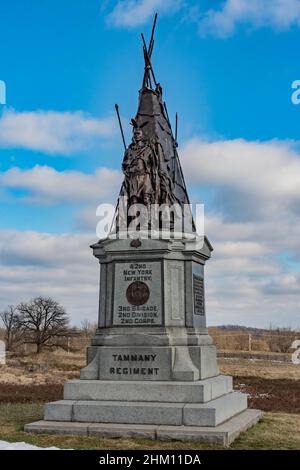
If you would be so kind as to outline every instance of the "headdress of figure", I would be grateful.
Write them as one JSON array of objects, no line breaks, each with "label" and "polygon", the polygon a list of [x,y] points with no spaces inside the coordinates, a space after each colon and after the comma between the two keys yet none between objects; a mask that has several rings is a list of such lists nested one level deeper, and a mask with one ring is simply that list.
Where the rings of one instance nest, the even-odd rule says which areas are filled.
[{"label": "headdress of figure", "polygon": [[133,127],[133,135],[134,139],[137,132],[139,132],[141,136],[141,139],[139,140],[144,140],[144,134],[142,128],[144,127],[145,123],[143,123],[140,127],[137,122],[133,117],[131,120],[131,124]]}]

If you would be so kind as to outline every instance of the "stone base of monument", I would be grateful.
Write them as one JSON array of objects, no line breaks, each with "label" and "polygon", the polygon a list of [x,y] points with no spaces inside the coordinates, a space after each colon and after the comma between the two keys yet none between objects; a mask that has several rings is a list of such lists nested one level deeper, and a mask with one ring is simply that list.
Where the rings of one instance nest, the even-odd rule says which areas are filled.
[{"label": "stone base of monument", "polygon": [[232,377],[219,375],[213,378],[193,382],[141,381],[137,382],[129,381],[116,382],[112,381],[86,380],[77,380],[66,382],[64,390],[64,400],[46,404],[44,414],[44,420],[26,425],[25,430],[29,432],[46,433],[95,435],[109,437],[134,437],[158,439],[192,440],[213,442],[228,445],[241,433],[257,422],[261,416],[260,410],[247,410],[247,397],[243,394],[232,390]]},{"label": "stone base of monument", "polygon": [[215,427],[203,426],[175,426],[153,425],[123,424],[80,422],[46,421],[44,420],[25,425],[25,431],[32,433],[43,434],[74,435],[113,438],[132,438],[147,439],[185,441],[207,442],[225,446],[229,446],[241,433],[246,431],[260,420],[262,415],[261,411],[252,409],[248,409]]},{"label": "stone base of monument", "polygon": [[103,240],[93,246],[94,254],[101,263],[101,278],[99,302],[99,327],[87,352],[87,365],[81,371],[79,380],[66,382],[64,389],[64,399],[45,405],[44,421],[27,425],[25,429],[31,432],[45,432],[124,437],[128,436],[215,442],[228,445],[242,432],[257,422],[261,416],[261,411],[247,409],[247,396],[232,389],[232,377],[220,375],[218,367],[216,349],[206,327],[204,279],[204,263],[210,256],[212,248],[206,238],[197,243],[187,238],[182,240],[168,239],[139,239],[132,243],[131,239]]}]

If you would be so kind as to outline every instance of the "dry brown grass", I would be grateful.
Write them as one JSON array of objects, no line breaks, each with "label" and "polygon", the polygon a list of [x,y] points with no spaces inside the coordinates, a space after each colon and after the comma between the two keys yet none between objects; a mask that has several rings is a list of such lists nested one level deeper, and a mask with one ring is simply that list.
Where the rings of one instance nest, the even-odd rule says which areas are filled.
[{"label": "dry brown grass", "polygon": [[41,385],[53,383],[59,384],[63,384],[67,380],[78,376],[78,372],[66,371],[53,370],[42,372],[28,372],[21,369],[14,369],[10,367],[6,366],[0,366],[0,384],[17,385]]},{"label": "dry brown grass", "polygon": [[7,360],[7,364],[0,366],[0,384],[14,385],[42,385],[55,383],[56,384],[63,384],[66,380],[78,377],[80,370],[85,364],[85,358],[83,355],[52,352],[51,354],[43,353],[39,355],[33,355],[21,357],[12,357]]},{"label": "dry brown grass", "polygon": [[285,363],[266,361],[257,361],[249,359],[237,359],[219,358],[219,365],[221,373],[238,377],[240,376],[245,377],[260,377],[268,379],[283,379],[300,380],[300,366],[289,363]]},{"label": "dry brown grass", "polygon": [[231,351],[238,351],[243,352],[250,351],[258,353],[262,352],[271,353],[287,354],[291,353],[291,346],[293,341],[300,338],[300,331],[279,328],[267,330],[241,328],[231,328],[209,327],[209,333],[213,338],[215,344],[218,350]]}]

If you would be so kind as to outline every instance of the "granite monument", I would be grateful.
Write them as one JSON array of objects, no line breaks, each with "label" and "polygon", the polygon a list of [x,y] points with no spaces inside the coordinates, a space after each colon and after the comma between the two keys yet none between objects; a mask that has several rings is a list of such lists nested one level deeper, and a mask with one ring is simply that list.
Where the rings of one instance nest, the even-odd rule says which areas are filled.
[{"label": "granite monument", "polygon": [[[143,36],[143,47],[145,66],[137,114],[132,120],[133,132],[132,142],[125,150],[122,167],[124,176],[112,229],[108,236],[92,246],[93,253],[100,263],[100,285],[98,329],[87,352],[87,365],[81,370],[80,379],[67,382],[64,388],[64,399],[45,405],[44,420],[26,425],[26,430],[32,432],[71,433],[104,436],[132,436],[162,439],[203,440],[228,445],[243,431],[258,421],[261,415],[260,411],[247,408],[247,396],[232,389],[232,377],[220,375],[217,363],[216,349],[206,327],[204,267],[213,249],[208,239],[197,235],[186,187],[177,151],[177,130],[174,137],[160,84],[156,80],[151,61],[154,42],[154,27],[148,47]],[[133,230],[127,230],[138,218]],[[145,210],[135,211],[136,204]],[[167,219],[169,226],[167,231],[164,223]]]}]

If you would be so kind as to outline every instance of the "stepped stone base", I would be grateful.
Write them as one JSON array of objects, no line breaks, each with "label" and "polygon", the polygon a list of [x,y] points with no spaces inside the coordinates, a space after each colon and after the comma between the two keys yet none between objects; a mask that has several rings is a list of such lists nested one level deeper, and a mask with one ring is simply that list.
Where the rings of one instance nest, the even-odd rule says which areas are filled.
[{"label": "stepped stone base", "polygon": [[262,411],[251,409],[247,409],[223,423],[214,427],[204,426],[176,426],[154,425],[92,423],[90,422],[73,422],[51,421],[44,420],[25,425],[25,431],[33,433],[41,433],[66,435],[71,434],[75,435],[94,436],[116,438],[145,438],[163,440],[193,441],[214,443],[226,446],[230,445],[239,435],[257,423],[262,418]]},{"label": "stepped stone base", "polygon": [[44,417],[45,421],[65,421],[106,423],[172,425],[203,426],[216,426],[235,415],[243,411],[247,408],[247,396],[239,392],[232,392],[205,403],[148,402],[93,400],[63,400],[49,403],[45,406]]},{"label": "stepped stone base", "polygon": [[140,381],[136,382],[130,381],[122,381],[118,382],[112,381],[86,380],[74,380],[66,382],[64,386],[64,400],[93,400],[122,401],[128,399],[129,401],[158,402],[195,403],[204,403],[219,397],[225,394],[233,391],[232,382],[232,377],[221,375],[212,378],[193,382],[165,381]]},{"label": "stepped stone base", "polygon": [[157,381],[153,382],[141,381],[136,382],[130,381],[119,381],[76,380],[67,382],[64,387],[64,400],[49,403],[45,405],[44,416],[45,421],[62,421],[106,423],[189,426],[216,426],[245,410],[247,406],[247,396],[239,392],[234,392],[232,388],[232,378],[220,375],[213,378],[192,382],[181,382]]},{"label": "stepped stone base", "polygon": [[261,416],[261,412],[256,410],[247,410],[247,395],[232,390],[232,377],[220,375],[212,378],[193,382],[165,381],[121,381],[75,380],[67,382],[64,387],[64,400],[45,404],[44,421],[26,425],[25,430],[29,432],[44,433],[95,435],[109,437],[133,437],[157,439],[194,440],[218,443],[228,445],[242,432],[257,422]]}]

